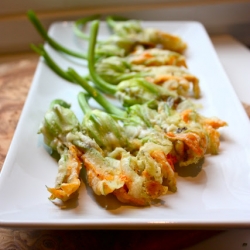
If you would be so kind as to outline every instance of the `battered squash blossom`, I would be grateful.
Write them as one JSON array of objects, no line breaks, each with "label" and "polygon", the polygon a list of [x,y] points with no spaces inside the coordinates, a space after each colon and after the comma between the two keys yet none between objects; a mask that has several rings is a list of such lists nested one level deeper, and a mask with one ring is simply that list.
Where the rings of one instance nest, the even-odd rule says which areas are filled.
[{"label": "battered squash blossom", "polygon": [[[54,100],[46,113],[39,129],[39,133],[43,135],[44,143],[59,154],[58,171],[54,187],[47,187],[51,200],[58,199],[65,201],[75,196],[81,184],[81,169],[85,167],[88,184],[96,195],[104,195],[113,194],[120,202],[138,206],[145,206],[151,204],[163,196],[177,191],[177,167],[185,167],[196,164],[208,154],[219,154],[220,136],[218,129],[227,125],[227,123],[215,117],[209,118],[199,114],[191,98],[200,98],[199,78],[189,72],[187,61],[183,53],[187,49],[187,45],[180,37],[152,28],[144,28],[139,21],[120,19],[108,17],[106,21],[112,33],[106,40],[97,41],[99,23],[97,15],[77,20],[74,24],[74,31],[76,35],[88,42],[88,50],[85,55],[66,48],[49,36],[33,11],[28,11],[28,17],[39,33],[52,47],[58,51],[88,61],[88,75],[83,77],[72,68],[64,70],[52,59],[43,46],[31,46],[34,50],[42,56],[49,67],[57,74],[71,83],[80,85],[84,90],[78,94],[78,103],[84,114],[83,120],[79,121],[67,103],[62,100]],[[92,109],[88,102],[92,97],[103,109]],[[121,103],[120,107],[113,104],[106,98],[106,94],[113,96]],[[91,22],[89,34],[83,32],[81,28],[89,22]]]}]

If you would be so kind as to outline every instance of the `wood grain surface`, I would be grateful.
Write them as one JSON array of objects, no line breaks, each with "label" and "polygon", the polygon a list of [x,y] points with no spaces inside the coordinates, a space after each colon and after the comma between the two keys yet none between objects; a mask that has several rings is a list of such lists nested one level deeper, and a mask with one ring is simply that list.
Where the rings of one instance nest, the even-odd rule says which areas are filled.
[{"label": "wood grain surface", "polygon": [[[60,250],[91,249],[127,249],[131,250],[138,249],[150,250],[157,249],[182,249],[195,244],[214,235],[223,232],[218,230],[183,230],[143,231],[137,230],[135,231],[91,230],[30,230],[0,228],[0,250],[23,250],[29,249],[36,250],[40,249],[45,250]],[[38,58],[33,56],[33,57],[0,64],[0,157],[0,169],[1,169],[5,158],[22,109],[37,66]],[[250,107],[245,105],[246,110],[250,117]]]},{"label": "wood grain surface", "polygon": [[1,63],[0,67],[0,130],[0,171],[2,166],[10,144],[14,132],[22,109],[29,89],[30,85],[32,81],[35,69],[37,65],[38,59],[37,57],[30,59],[19,60],[14,62]]}]

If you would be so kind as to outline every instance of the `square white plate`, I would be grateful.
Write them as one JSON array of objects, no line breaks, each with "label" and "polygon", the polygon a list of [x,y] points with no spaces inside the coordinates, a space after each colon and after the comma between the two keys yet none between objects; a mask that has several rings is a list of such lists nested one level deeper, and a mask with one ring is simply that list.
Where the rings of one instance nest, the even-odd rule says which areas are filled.
[{"label": "square white plate", "polygon": [[[199,101],[203,106],[201,112],[207,116],[216,116],[228,122],[229,126],[221,129],[221,139],[220,154],[213,156],[208,155],[205,159],[202,170],[195,176],[185,176],[185,173],[177,178],[178,191],[174,194],[169,194],[163,197],[161,204],[140,208],[121,204],[113,196],[97,197],[92,192],[83,182],[77,199],[71,201],[65,209],[58,207],[48,199],[49,194],[45,186],[53,186],[57,171],[57,163],[48,153],[43,144],[43,137],[37,134],[38,128],[51,101],[56,98],[61,98],[71,103],[73,110],[81,120],[82,115],[76,99],[77,93],[82,89],[60,78],[51,71],[41,59],[38,65],[30,91],[0,176],[0,227],[75,228],[125,228],[129,229],[142,228],[163,228],[167,229],[180,228],[211,228],[250,227],[250,124],[247,116],[232,87],[219,61],[205,29],[199,22],[143,22],[144,26],[155,27],[168,32],[179,35],[187,42],[188,48],[186,52],[187,62],[190,72],[199,78],[203,97]],[[70,48],[84,52],[88,44],[81,41],[74,36],[71,22],[62,22],[51,25],[50,33],[56,40]],[[69,66],[73,67],[84,75],[87,71],[86,62],[73,59],[57,53],[47,46],[53,58],[65,69]],[[108,36],[109,32],[103,23],[101,29],[101,36]]]}]

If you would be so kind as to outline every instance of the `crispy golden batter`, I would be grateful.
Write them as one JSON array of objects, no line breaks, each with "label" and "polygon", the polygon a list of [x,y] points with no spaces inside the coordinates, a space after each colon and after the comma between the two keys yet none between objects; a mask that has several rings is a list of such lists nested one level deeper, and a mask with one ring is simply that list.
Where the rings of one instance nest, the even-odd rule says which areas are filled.
[{"label": "crispy golden batter", "polygon": [[[179,160],[179,165],[182,166],[186,166],[193,163],[197,163],[205,154],[207,149],[208,141],[206,134],[201,131],[199,131],[200,133],[189,132],[187,133],[179,133],[181,134],[169,132],[167,134],[168,138],[174,142],[179,143],[182,142],[184,143],[182,151],[177,149],[175,146],[175,148],[178,153]],[[176,145],[175,143],[173,144]]]},{"label": "crispy golden batter", "polygon": [[179,119],[180,128],[185,128],[180,132],[168,132],[166,133],[169,139],[173,142],[174,146],[174,152],[177,157],[180,166],[186,166],[193,163],[197,163],[200,159],[204,157],[206,153],[217,154],[219,149],[220,141],[220,134],[217,129],[227,125],[227,123],[217,118],[207,118],[200,115],[192,109],[187,109],[180,113],[180,121]]},{"label": "crispy golden batter", "polygon": [[149,66],[171,65],[187,67],[186,61],[184,56],[178,53],[172,51],[159,49],[158,48],[154,48],[152,49],[148,49],[144,50],[138,49],[136,50],[128,56],[128,60],[133,64]]},{"label": "crispy golden batter", "polygon": [[186,49],[187,48],[187,44],[178,36],[167,33],[153,28],[148,28],[144,30],[140,37],[137,40],[142,44],[153,47],[159,45],[164,49],[171,50],[179,53],[183,53]]},{"label": "crispy golden batter", "polygon": [[114,190],[118,189],[124,185],[124,178],[120,168],[120,164],[119,160],[113,159],[109,157],[105,157],[99,152],[94,149],[91,149],[83,155],[82,154],[82,159],[85,167],[87,171],[87,177],[89,185],[91,186],[94,192],[98,195],[106,195],[113,192]]},{"label": "crispy golden batter", "polygon": [[184,96],[188,96],[191,89],[193,95],[195,99],[200,97],[200,92],[199,79],[195,76],[193,75],[185,68],[172,65],[168,65],[154,66],[147,67],[143,65],[135,65],[134,68],[135,71],[148,73],[148,76],[146,76],[146,80],[148,80],[148,81],[164,87],[172,91],[174,91],[173,90],[177,92],[177,94]]},{"label": "crispy golden batter", "polygon": [[171,161],[169,161],[168,155],[167,155],[162,151],[158,150],[154,150],[156,151],[151,152],[151,157],[155,159],[161,166],[164,178],[166,178],[167,184],[168,188],[169,186],[170,191],[174,192],[177,190],[176,185],[176,181],[174,169],[174,166]]},{"label": "crispy golden batter", "polygon": [[106,195],[112,193],[116,196],[118,200],[124,203],[141,206],[149,205],[154,200],[167,193],[169,191],[176,191],[176,186],[175,173],[168,162],[164,151],[159,150],[159,146],[153,147],[153,143],[146,143],[135,156],[126,151],[122,148],[116,150],[115,154],[111,154],[117,158],[104,157],[98,152],[94,150],[91,150],[82,155],[82,159],[86,168],[88,182],[96,195]]},{"label": "crispy golden batter", "polygon": [[82,167],[82,163],[79,157],[80,157],[81,153],[79,152],[75,146],[71,145],[68,151],[66,156],[66,160],[61,160],[62,164],[59,163],[58,178],[57,176],[56,184],[55,188],[51,188],[47,187],[48,190],[51,194],[50,199],[52,200],[57,198],[63,200],[61,201],[65,201],[67,200],[79,189],[80,185],[80,179],[79,177],[80,171]]},{"label": "crispy golden batter", "polygon": [[114,191],[113,193],[121,202],[131,204],[142,206],[148,205],[154,200],[167,193],[169,188],[163,184],[163,172],[161,171],[161,167],[147,152],[139,153],[136,157],[132,156],[127,152],[123,152],[121,162],[121,170],[124,177],[124,186]]},{"label": "crispy golden batter", "polygon": [[179,53],[183,53],[186,48],[187,48],[187,44],[179,37],[174,35],[172,35],[168,33],[160,31],[157,31],[157,36],[160,44],[162,44],[163,48],[175,51]]}]

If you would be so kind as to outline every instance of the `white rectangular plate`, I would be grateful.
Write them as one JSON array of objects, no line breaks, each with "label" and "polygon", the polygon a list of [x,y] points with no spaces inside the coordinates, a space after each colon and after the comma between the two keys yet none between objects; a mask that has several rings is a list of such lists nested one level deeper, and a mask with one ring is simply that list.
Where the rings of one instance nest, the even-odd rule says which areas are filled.
[{"label": "white rectangular plate", "polygon": [[[142,228],[163,228],[167,229],[180,228],[209,228],[250,227],[250,126],[248,118],[231,85],[219,61],[207,34],[203,26],[196,22],[143,22],[144,26],[157,28],[181,36],[188,44],[186,55],[190,72],[199,78],[203,97],[199,101],[203,106],[202,113],[208,116],[216,116],[228,122],[229,126],[221,129],[221,144],[219,154],[214,156],[208,155],[205,159],[202,170],[195,176],[178,176],[177,180],[178,190],[175,194],[169,194],[163,197],[161,204],[154,205],[147,207],[137,207],[121,204],[113,196],[96,197],[83,181],[77,199],[71,201],[66,208],[60,208],[49,200],[46,186],[53,186],[57,171],[57,164],[45,149],[42,136],[37,134],[38,128],[51,101],[57,98],[61,98],[71,103],[73,110],[81,120],[82,114],[77,103],[76,97],[81,88],[60,78],[51,71],[41,59],[38,65],[33,82],[3,168],[0,177],[0,227],[79,228],[85,229],[92,228],[125,228],[129,229]],[[50,35],[66,46],[79,51],[85,52],[87,45],[74,36],[71,22],[60,22],[52,25],[50,29]],[[83,75],[87,72],[86,63],[59,54],[47,46],[53,58],[65,69],[69,66],[73,67]],[[109,32],[102,22],[101,29],[101,36],[108,36]]]}]

